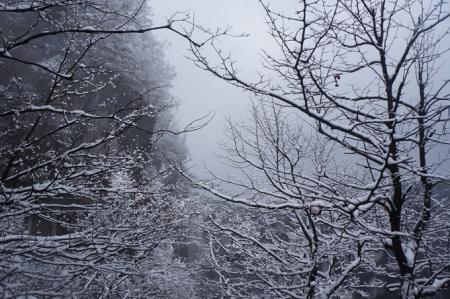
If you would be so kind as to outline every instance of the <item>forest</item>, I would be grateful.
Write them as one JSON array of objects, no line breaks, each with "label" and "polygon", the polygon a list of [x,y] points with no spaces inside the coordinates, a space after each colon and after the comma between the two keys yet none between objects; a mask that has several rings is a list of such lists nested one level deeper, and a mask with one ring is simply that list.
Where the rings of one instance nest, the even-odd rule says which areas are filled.
[{"label": "forest", "polygon": [[[226,41],[242,41],[250,36],[244,28],[233,28],[233,18],[226,24],[204,25],[192,11],[183,11],[175,0],[169,16],[156,15],[158,0],[0,0],[0,297],[5,298],[238,298],[450,298],[450,38],[450,4],[443,0],[288,0],[284,1],[254,0],[264,21],[263,34],[274,43],[257,42],[259,65],[245,69],[247,59],[236,54]],[[245,118],[228,118],[213,134],[224,138],[216,160],[223,168],[196,172],[191,156],[196,154],[186,141],[192,134],[201,134],[217,117],[217,110],[181,122],[183,95],[175,97],[177,66],[166,54],[168,43],[160,39],[162,32],[183,43],[184,49],[175,49],[193,67],[215,81],[199,82],[188,88],[195,90],[219,81],[246,96],[249,108]],[[243,7],[235,16],[245,18],[244,3],[234,1]],[[206,17],[218,22],[212,10]],[[218,12],[226,4],[216,3]],[[243,109],[235,107],[236,116]]]}]

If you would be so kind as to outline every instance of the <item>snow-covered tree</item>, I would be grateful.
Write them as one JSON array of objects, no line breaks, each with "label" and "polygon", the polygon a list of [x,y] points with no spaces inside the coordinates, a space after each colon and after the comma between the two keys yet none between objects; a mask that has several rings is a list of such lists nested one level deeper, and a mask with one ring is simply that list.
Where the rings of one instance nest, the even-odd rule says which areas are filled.
[{"label": "snow-covered tree", "polygon": [[205,225],[209,240],[212,266],[215,274],[210,276],[212,285],[218,280],[221,284],[223,292],[232,297],[287,297],[302,298],[329,297],[333,295],[351,294],[355,291],[347,286],[360,284],[358,277],[352,275],[358,267],[369,259],[365,244],[370,240],[359,235],[358,228],[344,212],[334,209],[331,203],[333,197],[326,198],[331,186],[324,182],[323,175],[336,173],[336,163],[332,156],[332,147],[318,136],[309,134],[302,129],[297,113],[289,113],[289,109],[279,107],[275,102],[266,102],[253,105],[252,118],[237,124],[229,123],[228,132],[229,142],[224,144],[223,162],[239,171],[227,177],[214,176],[205,182],[195,181],[196,185],[226,201],[238,205],[231,207],[219,202],[210,205],[212,214]]},{"label": "snow-covered tree", "polygon": [[[182,263],[165,261],[156,251],[166,248],[170,251],[170,243],[180,232],[187,214],[184,199],[186,189],[164,155],[170,153],[171,164],[185,159],[182,144],[175,134],[196,129],[196,123],[176,132],[170,120],[174,103],[168,92],[172,71],[164,61],[160,44],[147,32],[159,29],[171,30],[174,23],[182,20],[170,20],[163,26],[153,26],[148,18],[150,14],[145,1],[105,1],[99,0],[65,1],[7,1],[0,2],[0,269],[0,293],[5,299],[24,296],[49,297],[145,297],[173,292],[167,277],[178,274],[180,278],[187,273]],[[183,38],[190,37],[178,31]],[[166,254],[167,259],[175,258]]]},{"label": "snow-covered tree", "polygon": [[[202,187],[228,201],[257,209],[252,215],[262,215],[244,226],[218,221],[214,221],[217,229],[226,237],[216,240],[222,253],[235,252],[232,263],[222,256],[216,266],[230,274],[222,279],[240,295],[268,293],[281,296],[304,297],[309,287],[311,297],[321,294],[328,297],[343,287],[346,281],[355,291],[361,286],[381,285],[378,280],[358,284],[348,279],[357,279],[359,270],[370,271],[388,289],[397,292],[403,299],[433,295],[450,285],[449,233],[448,170],[450,108],[447,65],[449,8],[445,1],[348,0],[330,1],[301,0],[290,11],[278,12],[272,10],[268,2],[262,1],[271,35],[279,47],[279,52],[264,51],[264,66],[268,72],[253,82],[240,76],[237,63],[212,38],[211,45],[217,56],[193,45],[192,52],[197,65],[232,84],[249,92],[262,101],[274,101],[274,111],[260,110],[250,124],[241,127],[247,134],[232,128],[233,154],[232,165],[244,172],[244,179],[231,182],[245,190],[238,194],[227,194],[207,182],[196,182]],[[288,122],[295,117],[326,141],[332,152],[322,151],[322,146],[307,147],[310,141],[298,135],[296,125]],[[313,228],[318,232],[318,253],[302,253],[315,242]],[[377,263],[375,256],[388,256],[386,264]],[[341,264],[332,264],[335,250]],[[326,257],[322,261],[313,257]],[[289,119],[286,125],[280,120]]]}]

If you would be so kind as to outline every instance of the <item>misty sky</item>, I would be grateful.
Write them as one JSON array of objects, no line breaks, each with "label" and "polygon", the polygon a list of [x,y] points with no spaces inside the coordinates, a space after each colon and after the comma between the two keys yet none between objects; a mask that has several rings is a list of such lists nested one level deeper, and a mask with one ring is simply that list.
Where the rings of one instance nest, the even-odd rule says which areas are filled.
[{"label": "misty sky", "polygon": [[[220,169],[220,164],[213,153],[220,152],[219,142],[223,140],[223,131],[226,116],[235,121],[246,117],[251,98],[250,95],[196,68],[193,63],[184,57],[189,54],[187,50],[188,44],[176,35],[166,31],[159,31],[156,35],[160,41],[166,41],[167,45],[165,50],[166,58],[172,66],[177,74],[173,84],[172,94],[181,102],[178,115],[180,125],[211,112],[216,112],[215,118],[206,128],[188,135],[187,142],[192,158],[193,164],[197,165],[196,172],[200,171],[204,164],[216,171]],[[176,11],[189,12],[195,16],[196,23],[211,28],[233,26],[233,33],[247,33],[251,36],[244,38],[232,38],[224,39],[222,45],[224,49],[230,50],[233,57],[239,61],[240,69],[253,75],[260,64],[261,47],[267,48],[272,42],[268,35],[263,12],[258,1],[250,0],[246,1],[238,0],[225,1],[213,0],[152,0],[151,4],[154,14],[153,19],[155,24],[164,23],[165,18]],[[285,0],[278,2],[286,4],[293,1]]]}]

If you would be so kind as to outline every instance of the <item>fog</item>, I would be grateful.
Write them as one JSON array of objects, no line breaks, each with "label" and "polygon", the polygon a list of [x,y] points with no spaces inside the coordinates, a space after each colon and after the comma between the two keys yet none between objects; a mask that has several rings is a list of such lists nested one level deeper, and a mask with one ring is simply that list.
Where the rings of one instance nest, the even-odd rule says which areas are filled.
[{"label": "fog", "polygon": [[328,1],[211,0],[141,1],[113,0],[75,1],[44,0],[24,1],[7,0],[0,4],[0,248],[0,294],[5,298],[264,298],[450,298],[450,196],[450,80],[448,76],[450,10],[443,0],[346,0]]},{"label": "fog", "polygon": [[[198,174],[202,172],[205,166],[214,171],[223,172],[225,167],[218,161],[216,154],[220,154],[221,150],[219,144],[224,141],[223,132],[227,118],[237,121],[246,117],[251,101],[251,95],[240,90],[202,70],[198,69],[186,56],[189,56],[188,43],[175,34],[165,31],[159,31],[155,34],[160,41],[164,41],[166,46],[165,51],[166,59],[173,68],[176,76],[172,83],[172,94],[180,103],[177,119],[180,126],[209,113],[214,113],[215,117],[207,126],[200,130],[186,135],[186,141],[192,160],[193,171]],[[177,0],[171,1],[155,0],[150,3],[154,14],[153,19],[155,24],[164,23],[165,19],[175,12],[188,13],[195,17],[195,22],[209,28],[224,28],[232,25],[232,32],[236,34],[247,33],[248,37],[225,38],[221,44],[224,49],[228,50],[239,64],[239,68],[245,75],[252,76],[256,74],[261,63],[261,48],[274,48],[273,40],[268,36],[263,10],[258,1],[241,1],[237,0],[227,1],[194,0],[190,1]],[[293,1],[280,1],[277,5],[291,3]]]},{"label": "fog", "polygon": [[[207,126],[200,130],[186,135],[186,141],[191,157],[192,172],[200,174],[207,168],[217,173],[234,172],[216,158],[222,154],[220,144],[225,142],[224,133],[227,118],[234,122],[247,118],[252,96],[196,67],[193,62],[186,58],[190,56],[188,42],[175,34],[167,31],[157,31],[155,34],[159,41],[164,42],[166,59],[173,69],[176,75],[172,83],[172,94],[180,104],[177,117],[179,127],[212,112],[215,116]],[[245,1],[233,0],[229,1],[193,0],[188,1],[178,0],[169,1],[153,0],[150,4],[153,14],[152,18],[155,24],[162,24],[175,13],[188,14],[195,19],[195,23],[209,29],[224,28],[231,26],[233,34],[249,34],[245,37],[228,37],[220,39],[220,46],[225,52],[230,53],[237,66],[241,76],[248,78],[256,78],[257,72],[268,73],[261,67],[262,57],[262,49],[270,53],[278,53],[279,49],[269,34],[264,11],[259,1]],[[280,12],[292,10],[298,2],[290,0],[285,0],[270,4],[272,9]],[[435,157],[449,155],[449,148],[445,146],[435,146]],[[352,161],[352,157],[336,153],[338,159],[345,163]],[[357,77],[358,82],[366,81],[367,87],[371,83],[369,78]],[[436,79],[444,79],[446,71],[441,69]],[[405,46],[399,41],[403,45],[393,49],[400,51]],[[348,75],[347,81],[356,79]],[[351,90],[350,84],[347,90]],[[450,43],[448,38],[446,44]]]}]

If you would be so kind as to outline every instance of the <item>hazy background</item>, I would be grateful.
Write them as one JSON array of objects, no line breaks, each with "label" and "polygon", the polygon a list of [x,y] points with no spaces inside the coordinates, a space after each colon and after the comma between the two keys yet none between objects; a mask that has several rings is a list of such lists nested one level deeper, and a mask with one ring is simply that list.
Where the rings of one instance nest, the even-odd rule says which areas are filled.
[{"label": "hazy background", "polygon": [[[251,95],[234,87],[204,71],[198,69],[184,56],[189,56],[187,41],[168,31],[157,31],[155,35],[158,40],[165,42],[165,51],[166,59],[171,65],[177,75],[173,83],[172,95],[179,101],[181,105],[178,112],[177,119],[180,126],[211,112],[215,113],[215,117],[208,126],[199,131],[188,134],[186,142],[192,158],[193,172],[200,175],[205,166],[222,174],[227,171],[214,154],[220,152],[219,142],[224,141],[223,132],[227,116],[233,121],[238,121],[248,116],[248,109],[251,103]],[[155,25],[164,24],[168,16],[176,12],[188,12],[195,17],[195,23],[212,29],[231,26],[233,34],[246,33],[250,36],[243,38],[221,38],[219,46],[223,49],[229,51],[241,71],[240,75],[255,77],[257,71],[265,73],[261,68],[261,49],[277,53],[276,45],[270,37],[264,16],[265,14],[258,0],[151,0],[150,5],[153,9],[153,20]],[[296,7],[297,1],[293,0],[270,1],[271,8],[280,12],[288,12]],[[433,156],[450,155],[450,149],[446,146],[435,146]],[[348,156],[338,155],[342,161],[350,161],[352,157]],[[445,77],[445,71],[436,78]]]},{"label": "hazy background", "polygon": [[[214,171],[223,172],[224,170],[214,153],[220,153],[219,143],[224,140],[223,133],[226,118],[236,121],[247,116],[247,112],[251,102],[251,96],[204,71],[198,69],[184,56],[189,55],[187,42],[175,34],[167,31],[159,31],[155,34],[159,40],[166,43],[165,56],[177,75],[173,83],[172,95],[181,103],[178,113],[177,119],[180,126],[209,112],[215,113],[215,117],[208,126],[199,131],[188,134],[186,142],[191,154],[193,169],[197,174],[201,174],[204,164]],[[263,10],[258,1],[249,0],[245,1],[239,0],[220,1],[216,0],[154,0],[149,3],[153,8],[153,20],[155,25],[164,23],[166,18],[175,12],[188,12],[195,17],[195,23],[211,28],[233,26],[233,33],[249,33],[250,37],[240,38],[225,38],[221,44],[224,49],[230,50],[243,74],[251,76],[256,74],[261,60],[261,48],[266,48],[274,45],[267,33]],[[285,0],[277,2],[277,6],[291,4],[293,0]]]}]

